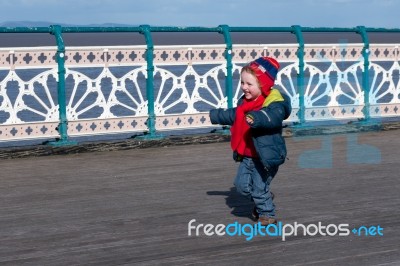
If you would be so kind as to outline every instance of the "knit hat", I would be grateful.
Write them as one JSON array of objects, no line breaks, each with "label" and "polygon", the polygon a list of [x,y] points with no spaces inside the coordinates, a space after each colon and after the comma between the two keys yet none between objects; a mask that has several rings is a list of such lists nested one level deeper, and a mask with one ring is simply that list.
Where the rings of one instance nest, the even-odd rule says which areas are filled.
[{"label": "knit hat", "polygon": [[268,96],[270,92],[271,88],[274,84],[276,76],[277,76],[278,70],[280,66],[278,62],[273,58],[269,57],[261,57],[251,62],[248,65],[249,68],[253,70],[259,82],[261,89],[262,93],[266,96]]}]

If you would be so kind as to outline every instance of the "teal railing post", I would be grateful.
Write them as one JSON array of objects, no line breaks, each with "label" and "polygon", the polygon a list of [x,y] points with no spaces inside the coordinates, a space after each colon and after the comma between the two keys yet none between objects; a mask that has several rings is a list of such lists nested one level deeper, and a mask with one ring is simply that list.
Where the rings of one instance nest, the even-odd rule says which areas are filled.
[{"label": "teal railing post", "polygon": [[364,122],[369,122],[370,118],[370,97],[369,74],[369,56],[370,52],[369,47],[369,41],[368,37],[367,32],[364,26],[357,26],[357,33],[361,35],[364,46],[363,47],[362,54],[364,62],[363,69],[362,86],[364,93],[364,107],[363,111],[364,115]]},{"label": "teal railing post", "polygon": [[154,97],[154,57],[153,53],[154,51],[154,47],[151,34],[151,27],[148,25],[140,25],[140,34],[143,34],[145,38],[147,48],[146,49],[147,76],[146,81],[146,90],[148,109],[148,114],[147,125],[149,132],[142,137],[145,139],[154,139],[161,138],[161,135],[157,135],[155,126],[156,122],[155,108]]},{"label": "teal railing post", "polygon": [[299,46],[297,51],[297,55],[299,62],[298,66],[299,70],[297,77],[297,82],[299,97],[299,109],[298,113],[299,123],[300,125],[304,125],[305,121],[305,102],[304,98],[305,94],[304,83],[304,41],[301,29],[301,26],[297,25],[293,25],[292,28],[293,29],[292,33],[295,34],[297,41]]},{"label": "teal railing post", "polygon": [[57,96],[59,108],[59,124],[57,128],[60,135],[60,138],[53,141],[46,142],[46,144],[57,146],[73,145],[78,144],[74,141],[69,141],[67,131],[68,124],[66,106],[66,100],[65,77],[65,47],[64,42],[62,36],[62,30],[61,26],[57,25],[50,25],[50,33],[55,36],[57,46],[56,61],[57,59],[58,69]]},{"label": "teal railing post", "polygon": [[[224,56],[226,60],[226,66],[225,87],[225,91],[227,102],[227,108],[233,108],[233,73],[232,54],[233,52],[232,47],[232,43],[230,33],[230,29],[228,25],[219,25],[218,28],[218,33],[223,35],[225,44],[226,45],[225,49]],[[211,131],[214,132],[228,135],[231,133],[229,128],[231,127],[223,125],[221,129]]]},{"label": "teal railing post", "polygon": [[219,28],[219,33],[224,35],[223,36],[225,41],[226,47],[225,51],[226,67],[227,74],[226,76],[225,87],[227,99],[227,107],[232,109],[233,105],[233,83],[232,81],[233,77],[232,71],[233,67],[232,62],[232,43],[229,30],[229,26],[227,25],[220,25]]}]

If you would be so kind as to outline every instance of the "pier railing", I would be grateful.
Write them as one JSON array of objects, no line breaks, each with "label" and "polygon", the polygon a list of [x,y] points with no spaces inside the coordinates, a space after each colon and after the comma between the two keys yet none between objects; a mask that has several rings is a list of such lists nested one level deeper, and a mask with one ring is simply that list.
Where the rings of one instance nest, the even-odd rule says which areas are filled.
[{"label": "pier railing", "polygon": [[[307,28],[298,26],[286,27],[231,27],[224,25],[213,28],[187,27],[152,27],[145,25],[138,27],[63,27],[55,25],[49,27],[29,28],[0,28],[0,43],[3,33],[48,33],[54,35],[55,46],[19,48],[15,47],[0,48],[0,141],[7,141],[39,138],[46,139],[57,138],[53,145],[65,145],[72,144],[69,137],[86,135],[146,132],[147,138],[158,138],[161,131],[207,127],[211,127],[207,112],[212,108],[235,106],[240,95],[239,71],[244,64],[261,56],[274,56],[282,65],[275,85],[291,97],[293,113],[287,121],[300,126],[316,121],[344,121],[351,120],[368,122],[373,118],[398,116],[400,102],[399,73],[399,43],[381,44],[369,43],[368,32],[400,33],[400,29],[383,29],[359,27],[351,28]],[[64,46],[63,33],[86,33],[90,32],[129,32],[143,34],[145,45],[117,46]],[[214,45],[154,45],[152,38],[153,32],[212,32],[223,36],[225,43]],[[230,36],[231,32],[287,32],[295,35],[297,43],[290,44],[233,44]],[[360,43],[305,44],[303,36],[305,32],[351,32],[360,35]]]}]

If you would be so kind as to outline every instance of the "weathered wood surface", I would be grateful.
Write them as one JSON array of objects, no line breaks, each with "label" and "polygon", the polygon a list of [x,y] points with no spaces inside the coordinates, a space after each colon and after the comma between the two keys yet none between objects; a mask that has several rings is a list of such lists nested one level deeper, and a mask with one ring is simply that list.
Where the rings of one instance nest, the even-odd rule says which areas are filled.
[{"label": "weathered wood surface", "polygon": [[[139,149],[152,147],[156,147],[185,145],[194,143],[199,144],[222,142],[230,140],[230,136],[226,134],[220,134],[219,133],[188,135],[169,136],[161,139],[145,140],[138,138],[120,139],[104,141],[99,141],[87,142],[89,141],[80,142],[79,145],[63,146],[41,145],[6,147],[0,147],[0,159],[7,159],[32,157],[54,155],[59,155],[90,152],[99,151],[110,151],[132,149]],[[285,127],[282,134],[286,137],[299,136],[343,134],[364,132],[393,130],[400,129],[400,122],[394,121],[383,123],[353,123],[328,125],[322,126],[296,127]],[[45,141],[54,141],[54,139]]]},{"label": "weathered wood surface", "polygon": [[[272,185],[278,212],[278,218],[285,224],[297,222],[307,224],[314,223],[333,224],[348,223],[351,227],[380,225],[384,229],[383,236],[292,236],[283,241],[278,237],[266,237],[258,236],[247,242],[244,236],[188,236],[188,221],[196,219],[196,223],[227,224],[237,221],[242,224],[253,223],[249,217],[252,206],[248,201],[237,195],[232,184],[237,166],[232,160],[228,142],[75,154],[0,160],[0,265],[151,265],[158,264],[181,265],[195,264],[218,265],[400,265],[400,212],[399,157],[400,143],[398,139],[400,130],[388,131],[287,139],[290,160],[283,165]],[[321,139],[332,143],[332,152],[301,162],[305,152],[321,147]],[[374,146],[381,154],[381,162],[371,160],[367,163],[357,163],[357,160],[371,158],[367,148],[355,143]],[[329,162],[332,158],[332,168],[307,168],[310,163],[320,167]]]}]

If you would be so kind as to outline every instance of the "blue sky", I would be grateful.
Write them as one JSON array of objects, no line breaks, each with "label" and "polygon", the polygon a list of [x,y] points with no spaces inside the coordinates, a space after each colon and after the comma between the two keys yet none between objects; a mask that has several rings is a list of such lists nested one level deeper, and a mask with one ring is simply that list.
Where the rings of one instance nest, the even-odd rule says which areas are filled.
[{"label": "blue sky", "polygon": [[371,27],[399,28],[400,20],[398,14],[400,7],[400,0],[265,0],[89,0],[0,0],[0,22],[13,21],[43,21],[57,23],[83,25],[94,24],[113,23],[134,25],[147,24],[155,26],[197,26],[214,27],[224,23],[232,26],[285,26],[297,25],[313,27],[352,27],[360,25]]}]

